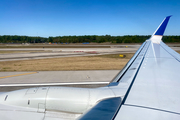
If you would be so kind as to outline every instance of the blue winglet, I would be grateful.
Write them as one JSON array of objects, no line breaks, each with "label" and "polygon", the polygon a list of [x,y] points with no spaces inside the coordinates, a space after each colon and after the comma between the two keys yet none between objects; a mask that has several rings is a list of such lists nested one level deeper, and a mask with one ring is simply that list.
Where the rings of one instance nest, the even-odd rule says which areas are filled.
[{"label": "blue winglet", "polygon": [[154,35],[158,35],[163,36],[165,29],[171,16],[167,16],[164,20],[160,25],[156,31],[155,31]]}]

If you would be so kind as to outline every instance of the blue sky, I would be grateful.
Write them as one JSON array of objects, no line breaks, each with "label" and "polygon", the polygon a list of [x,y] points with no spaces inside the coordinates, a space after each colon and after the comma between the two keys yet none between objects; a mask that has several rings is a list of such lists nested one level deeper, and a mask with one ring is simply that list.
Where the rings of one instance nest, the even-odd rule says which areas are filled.
[{"label": "blue sky", "polygon": [[165,30],[165,35],[180,35],[180,0],[0,0],[0,35],[18,35],[37,36],[46,37],[53,36],[76,35],[106,35],[106,34],[114,36],[131,35],[151,35],[155,30],[164,18],[169,15],[173,15],[173,17],[171,18],[166,31]]}]

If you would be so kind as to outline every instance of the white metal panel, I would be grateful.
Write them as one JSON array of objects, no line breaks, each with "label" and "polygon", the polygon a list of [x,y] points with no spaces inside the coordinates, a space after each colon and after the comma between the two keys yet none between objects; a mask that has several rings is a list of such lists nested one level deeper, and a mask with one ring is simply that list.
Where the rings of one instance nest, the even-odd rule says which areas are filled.
[{"label": "white metal panel", "polygon": [[[29,93],[28,95],[27,92],[23,98],[26,99],[28,99],[30,103],[29,104],[27,107],[39,108],[38,109],[39,112],[43,112],[45,109],[45,105],[47,92],[49,88],[50,87],[39,87],[33,95],[33,93],[31,94]],[[31,89],[33,89],[32,87]]]},{"label": "white metal panel", "polygon": [[167,58],[165,59],[172,58],[173,60],[173,57],[165,50],[159,45],[161,44],[157,44],[151,43],[147,52],[145,56],[147,58]]},{"label": "white metal panel", "polygon": [[46,102],[46,109],[49,110],[64,112],[79,113],[84,113],[84,112],[92,107],[100,100],[111,97],[115,97],[114,93],[108,87],[94,88],[95,89],[87,88],[83,88],[65,87],[50,87],[50,88],[47,95]]},{"label": "white metal panel", "polygon": [[157,110],[144,108],[138,107],[129,106],[123,105],[120,110],[115,119],[116,120],[180,120],[180,115],[171,113],[170,112],[166,112]]},{"label": "white metal panel", "polygon": [[166,45],[165,43],[161,42],[161,44],[160,44],[162,48],[163,48],[168,52],[174,57],[178,60],[180,61],[180,54],[175,51]]},{"label": "white metal panel", "polygon": [[179,89],[180,83],[180,76],[179,72],[180,70],[180,66],[179,61],[178,61],[171,56],[168,56],[169,52],[168,54],[167,52],[162,50],[163,52],[159,54],[165,53],[167,55],[161,55],[157,58],[153,57],[145,57],[134,83],[125,102],[125,104],[141,106],[153,108],[175,112],[180,113],[180,87]]},{"label": "white metal panel", "polygon": [[88,106],[89,94],[89,90],[87,89],[80,88],[62,87],[50,87],[47,95],[46,104],[46,109],[49,110],[53,110],[64,111],[76,113],[81,113],[86,110]]},{"label": "white metal panel", "polygon": [[110,87],[113,91],[116,96],[118,97],[121,96],[119,97],[124,97],[124,96],[126,93],[133,79],[136,74],[136,72],[137,72],[140,65],[141,65],[141,60],[142,62],[144,55],[145,57],[146,52],[149,47],[150,43],[150,41],[146,41],[146,43],[144,47],[140,52],[137,57],[133,59],[133,63],[130,65],[128,69],[125,73],[120,80],[118,85],[116,86],[110,86]]},{"label": "white metal panel", "polygon": [[0,119],[3,120],[43,120],[44,116],[44,114],[43,113],[31,112],[16,111],[0,111]]},{"label": "white metal panel", "polygon": [[[2,104],[11,105],[20,106],[24,107],[35,108],[42,112],[44,110],[45,110],[45,103],[47,92],[49,87],[42,87],[40,88],[35,88],[25,89],[9,92],[5,92],[7,93],[0,94],[0,103]],[[40,103],[41,105],[39,105]],[[44,105],[42,105],[43,103]]]},{"label": "white metal panel", "polygon": [[27,94],[35,94],[37,92],[38,88],[39,87],[35,88],[29,88],[26,93]]},{"label": "white metal panel", "polygon": [[22,99],[26,93],[26,91],[29,89],[21,89],[23,90],[11,91],[13,92],[8,92],[1,94],[0,95],[0,103],[3,104],[16,105],[19,106],[17,105],[21,106],[24,106],[28,104],[28,100],[26,99]]},{"label": "white metal panel", "polygon": [[70,113],[60,112],[46,111],[44,120],[74,120],[78,118],[81,114],[76,114]]},{"label": "white metal panel", "polygon": [[22,107],[7,105],[0,104],[0,120],[43,120],[44,116],[44,113],[37,113],[37,109],[31,108]]}]

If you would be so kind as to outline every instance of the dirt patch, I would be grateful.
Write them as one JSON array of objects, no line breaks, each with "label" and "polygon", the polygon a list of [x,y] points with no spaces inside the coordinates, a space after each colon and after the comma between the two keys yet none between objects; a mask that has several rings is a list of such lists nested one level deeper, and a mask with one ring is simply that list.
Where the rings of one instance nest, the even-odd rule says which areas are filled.
[{"label": "dirt patch", "polygon": [[180,51],[176,51],[176,52],[180,54]]}]

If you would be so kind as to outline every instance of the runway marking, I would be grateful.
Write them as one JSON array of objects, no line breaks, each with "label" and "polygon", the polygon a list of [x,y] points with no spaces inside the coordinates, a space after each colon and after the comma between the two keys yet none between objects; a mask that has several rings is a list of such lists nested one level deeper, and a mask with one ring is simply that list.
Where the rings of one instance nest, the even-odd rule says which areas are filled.
[{"label": "runway marking", "polygon": [[37,72],[29,72],[31,73],[26,73],[13,75],[0,77],[0,79],[6,78],[19,76],[32,74],[39,73]]}]

